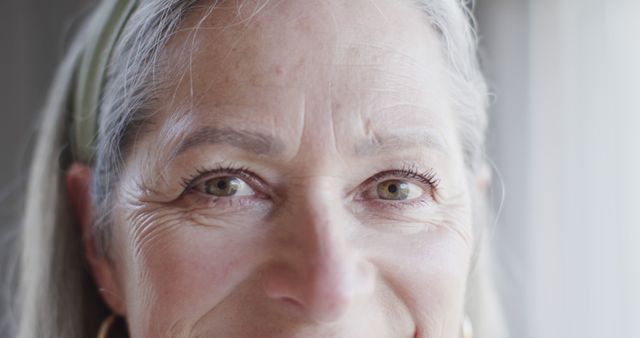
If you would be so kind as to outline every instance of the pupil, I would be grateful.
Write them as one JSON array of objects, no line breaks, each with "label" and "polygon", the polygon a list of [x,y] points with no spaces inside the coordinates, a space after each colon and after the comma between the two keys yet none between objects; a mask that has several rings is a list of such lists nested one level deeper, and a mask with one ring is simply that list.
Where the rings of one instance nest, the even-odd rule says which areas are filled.
[{"label": "pupil", "polygon": [[389,185],[388,187],[388,191],[391,193],[395,193],[399,190],[398,189],[397,185],[393,184],[394,185]]},{"label": "pupil", "polygon": [[225,181],[221,180],[219,182],[218,180],[217,187],[221,190],[222,190],[226,189],[227,185],[227,183]]}]

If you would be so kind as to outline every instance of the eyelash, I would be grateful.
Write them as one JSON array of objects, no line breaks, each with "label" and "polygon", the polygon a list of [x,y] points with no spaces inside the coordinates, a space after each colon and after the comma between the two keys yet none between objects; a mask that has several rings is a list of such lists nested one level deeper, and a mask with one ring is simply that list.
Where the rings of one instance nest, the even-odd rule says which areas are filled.
[{"label": "eyelash", "polygon": [[255,182],[257,176],[247,168],[240,166],[236,166],[233,164],[229,164],[225,166],[221,165],[212,168],[202,167],[196,170],[196,172],[189,176],[181,178],[181,185],[186,193],[187,192],[194,188],[196,184],[204,177],[209,175],[221,173],[227,174],[231,176],[237,176],[242,179],[248,181],[248,183]]},{"label": "eyelash", "polygon": [[391,177],[397,177],[401,178],[412,179],[427,185],[432,189],[436,190],[438,188],[440,181],[433,169],[425,170],[427,171],[422,172],[414,165],[407,165],[400,169],[389,170],[387,171],[381,172],[371,177],[369,181],[374,182],[379,182],[386,178]]},{"label": "eyelash", "polygon": [[[190,192],[202,178],[215,174],[223,174],[231,176],[236,176],[244,180],[251,185],[262,181],[259,177],[246,167],[241,166],[237,166],[232,163],[227,165],[218,165],[212,168],[202,167],[196,170],[194,174],[181,178],[181,185],[184,191],[183,194]],[[394,169],[381,172],[376,174],[367,180],[364,185],[369,185],[378,182],[382,182],[388,178],[402,178],[414,180],[428,186],[434,199],[440,183],[440,179],[432,168],[422,172],[414,165],[406,165],[399,169]],[[424,203],[424,200],[418,199],[407,201],[386,201],[380,203],[389,204],[405,205],[413,203]]]}]

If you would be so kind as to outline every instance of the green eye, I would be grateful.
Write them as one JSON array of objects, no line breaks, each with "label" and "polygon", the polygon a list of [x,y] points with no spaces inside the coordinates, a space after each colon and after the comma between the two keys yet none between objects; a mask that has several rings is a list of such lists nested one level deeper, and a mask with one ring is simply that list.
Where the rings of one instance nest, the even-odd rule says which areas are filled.
[{"label": "green eye", "polygon": [[384,200],[404,200],[419,197],[422,192],[420,188],[412,184],[405,181],[397,180],[388,180],[383,182],[382,182],[377,185],[377,193],[378,197]]},{"label": "green eye", "polygon": [[248,189],[247,184],[238,178],[229,176],[227,177],[218,177],[208,180],[203,183],[204,192],[211,195],[215,196],[224,197],[233,196],[244,190]]}]

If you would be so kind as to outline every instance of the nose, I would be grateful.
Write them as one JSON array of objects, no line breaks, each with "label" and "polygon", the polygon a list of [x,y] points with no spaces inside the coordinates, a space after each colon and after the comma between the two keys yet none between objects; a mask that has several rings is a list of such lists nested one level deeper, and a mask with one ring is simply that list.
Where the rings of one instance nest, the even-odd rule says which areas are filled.
[{"label": "nose", "polygon": [[341,203],[336,203],[334,198],[328,193],[320,192],[307,197],[296,199],[300,202],[278,222],[278,239],[275,243],[276,257],[263,272],[264,289],[268,297],[277,301],[280,305],[292,307],[307,319],[317,323],[329,323],[340,319],[357,299],[373,292],[374,283],[374,268],[367,260],[361,249],[355,245],[353,217],[349,214]]}]

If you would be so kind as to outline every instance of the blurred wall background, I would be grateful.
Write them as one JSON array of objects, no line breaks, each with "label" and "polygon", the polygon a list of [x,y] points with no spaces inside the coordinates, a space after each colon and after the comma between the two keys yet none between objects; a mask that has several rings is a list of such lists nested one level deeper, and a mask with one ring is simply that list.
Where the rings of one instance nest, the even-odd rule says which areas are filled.
[{"label": "blurred wall background", "polygon": [[[483,62],[494,96],[491,112],[492,124],[489,133],[489,152],[498,169],[494,176],[494,201],[500,206],[502,186],[506,192],[497,225],[492,231],[498,264],[498,278],[513,338],[640,338],[640,252],[640,221],[638,215],[640,184],[640,41],[640,0],[478,0],[476,11],[479,22]],[[0,5],[0,147],[0,272],[2,278],[11,260],[8,253],[21,207],[20,198],[24,188],[29,149],[33,139],[35,118],[56,65],[63,55],[67,33],[90,2],[81,0],[1,0]],[[4,305],[7,296],[4,287],[0,296],[0,306]],[[6,323],[0,323],[0,337],[5,337]]]},{"label": "blurred wall background", "polygon": [[506,189],[505,201],[494,237],[500,266],[500,280],[513,337],[552,338],[640,337],[640,219],[638,215],[640,184],[640,37],[640,0],[478,0],[478,16],[486,73],[496,97],[492,109],[489,151],[499,170]]}]

